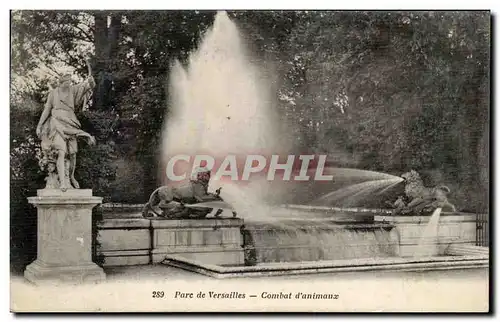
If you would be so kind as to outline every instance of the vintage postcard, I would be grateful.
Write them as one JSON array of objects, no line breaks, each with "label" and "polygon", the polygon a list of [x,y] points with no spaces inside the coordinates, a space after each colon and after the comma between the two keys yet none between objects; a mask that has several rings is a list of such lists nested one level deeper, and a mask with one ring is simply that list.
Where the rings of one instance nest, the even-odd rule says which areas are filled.
[{"label": "vintage postcard", "polygon": [[485,11],[160,10],[11,10],[10,157],[10,308],[12,312],[490,312],[490,227],[490,150],[491,12]]}]

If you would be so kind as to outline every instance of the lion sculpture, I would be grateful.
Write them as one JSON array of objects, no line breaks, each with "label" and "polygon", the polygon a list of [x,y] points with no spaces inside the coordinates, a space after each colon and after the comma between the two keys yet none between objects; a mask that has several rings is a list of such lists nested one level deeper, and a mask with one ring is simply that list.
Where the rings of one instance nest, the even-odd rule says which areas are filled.
[{"label": "lion sculpture", "polygon": [[447,197],[451,190],[447,186],[425,187],[425,186],[419,174],[414,169],[408,172],[401,175],[405,183],[405,196],[400,196],[393,205],[395,214],[404,213],[402,214],[414,213],[431,212],[438,208],[441,208],[456,212],[456,207],[448,201]]},{"label": "lion sculpture", "polygon": [[[221,188],[217,189],[216,193],[208,193],[208,184],[210,180],[210,171],[203,169],[198,169],[187,183],[177,186],[162,186],[153,191],[148,201],[143,208],[143,217],[148,217],[152,215],[156,217],[163,217],[171,219],[186,219],[190,218],[195,219],[204,218],[215,209],[207,208],[186,207],[185,205],[196,204],[196,203],[214,201],[223,201],[220,195]],[[224,210],[218,209],[214,216],[219,217]],[[155,209],[156,207],[162,209],[159,214]],[[233,218],[237,213],[233,211]]]}]

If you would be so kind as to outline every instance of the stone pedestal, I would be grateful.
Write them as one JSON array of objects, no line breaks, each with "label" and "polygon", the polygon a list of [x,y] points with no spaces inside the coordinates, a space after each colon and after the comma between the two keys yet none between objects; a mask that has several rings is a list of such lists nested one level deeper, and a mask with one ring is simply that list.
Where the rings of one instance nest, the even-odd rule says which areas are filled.
[{"label": "stone pedestal", "polygon": [[38,208],[37,254],[37,259],[27,267],[24,273],[25,278],[36,284],[55,283],[77,283],[101,281],[105,279],[105,275],[101,267],[92,262],[92,208],[101,203],[103,198],[92,196],[91,189],[69,189],[64,192],[58,189],[45,189],[37,191],[37,196],[28,198],[29,202]]}]

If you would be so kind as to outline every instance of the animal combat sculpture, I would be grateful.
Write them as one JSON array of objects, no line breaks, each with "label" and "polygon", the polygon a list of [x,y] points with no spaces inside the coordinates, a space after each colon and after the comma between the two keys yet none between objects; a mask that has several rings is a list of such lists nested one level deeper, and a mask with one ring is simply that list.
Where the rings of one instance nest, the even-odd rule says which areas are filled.
[{"label": "animal combat sculpture", "polygon": [[[211,172],[204,169],[197,169],[189,181],[182,185],[178,186],[162,186],[156,189],[151,195],[142,212],[143,217],[147,217],[151,214],[156,217],[164,217],[170,219],[197,219],[204,218],[213,211],[213,208],[190,206],[197,203],[216,201],[223,201],[220,195],[221,188],[217,189],[216,193],[208,193],[208,186],[210,179]],[[222,213],[224,209],[218,209],[214,216],[219,217]],[[161,209],[161,214],[155,210],[155,206]],[[234,218],[237,212],[232,211]]]},{"label": "animal combat sculpture", "polygon": [[411,214],[409,213],[418,214],[424,212],[431,212],[438,208],[448,209],[453,212],[456,212],[456,207],[448,201],[447,195],[450,193],[450,189],[446,186],[425,187],[420,175],[414,169],[401,175],[405,183],[405,196],[400,196],[393,204],[394,209],[393,214]]}]

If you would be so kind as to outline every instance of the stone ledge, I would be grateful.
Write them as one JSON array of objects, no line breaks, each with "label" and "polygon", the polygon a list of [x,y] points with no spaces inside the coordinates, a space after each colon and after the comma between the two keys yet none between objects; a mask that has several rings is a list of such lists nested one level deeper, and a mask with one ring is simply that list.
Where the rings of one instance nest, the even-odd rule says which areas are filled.
[{"label": "stone ledge", "polygon": [[[197,253],[177,253],[171,256],[179,256],[183,258],[190,259],[196,259],[200,260],[209,265],[222,265],[239,266],[244,264],[244,256],[243,252],[239,251],[221,251],[217,252]],[[152,255],[152,263],[162,263],[169,254],[165,253],[156,253]]]},{"label": "stone ledge", "polygon": [[[423,239],[424,243],[426,241],[433,241],[429,243],[431,244],[442,245],[449,245],[452,243],[472,244],[475,243],[475,239],[470,239],[466,240],[459,238],[446,238],[439,236],[438,235],[437,241],[436,243],[435,238],[433,238]],[[405,239],[401,241],[400,240],[399,246],[401,246],[418,245],[421,240],[422,242],[422,239],[418,238],[420,239]]]},{"label": "stone ledge", "polygon": [[488,268],[489,262],[487,258],[483,256],[466,256],[432,257],[419,259],[409,258],[363,259],[343,260],[308,262],[274,263],[252,266],[234,267],[226,267],[202,262],[177,255],[172,255],[165,258],[164,264],[195,272],[217,278],[246,277],[273,276],[327,273],[361,271],[414,271],[437,270],[456,269],[479,268]]},{"label": "stone ledge", "polygon": [[70,205],[96,205],[101,203],[103,199],[102,197],[90,196],[73,196],[69,195],[67,196],[61,195],[63,196],[45,196],[27,197],[28,201],[36,206],[41,205],[59,205],[63,206]]},{"label": "stone ledge", "polygon": [[157,229],[195,230],[212,230],[215,228],[237,228],[243,225],[243,219],[236,218],[204,219],[183,219],[179,220],[161,219],[137,218],[104,218],[98,226],[101,229],[126,229],[146,229],[151,227]]},{"label": "stone ledge", "polygon": [[227,244],[223,245],[211,245],[189,246],[185,246],[159,245],[151,251],[152,254],[161,253],[168,253],[172,254],[177,253],[206,253],[226,251],[228,252],[233,251],[243,252],[241,245],[235,244]]},{"label": "stone ledge", "polygon": [[[386,216],[382,215],[375,215],[374,218],[375,222],[398,223],[405,223],[424,224],[428,222],[431,216],[407,216],[409,215],[401,216],[394,216],[390,215]],[[441,213],[439,223],[458,222],[475,222],[478,215],[474,214],[466,213],[462,214],[458,213],[449,214],[445,216]]]},{"label": "stone ledge", "polygon": [[97,226],[101,229],[145,229],[149,228],[151,224],[151,220],[143,218],[124,218],[122,219],[115,218],[111,219],[103,219],[101,223]]},{"label": "stone ledge", "polygon": [[150,251],[149,247],[148,249],[127,250],[106,250],[100,251],[100,255],[101,254],[106,257],[127,256],[145,256],[143,255],[149,256],[150,252]]},{"label": "stone ledge", "polygon": [[243,225],[244,223],[243,219],[237,218],[229,218],[221,219],[210,218],[206,219],[182,219],[178,220],[160,219],[155,219],[151,220],[151,224],[153,228],[160,229],[175,229],[184,228],[195,229],[204,227],[209,228],[234,227],[238,227]]}]

